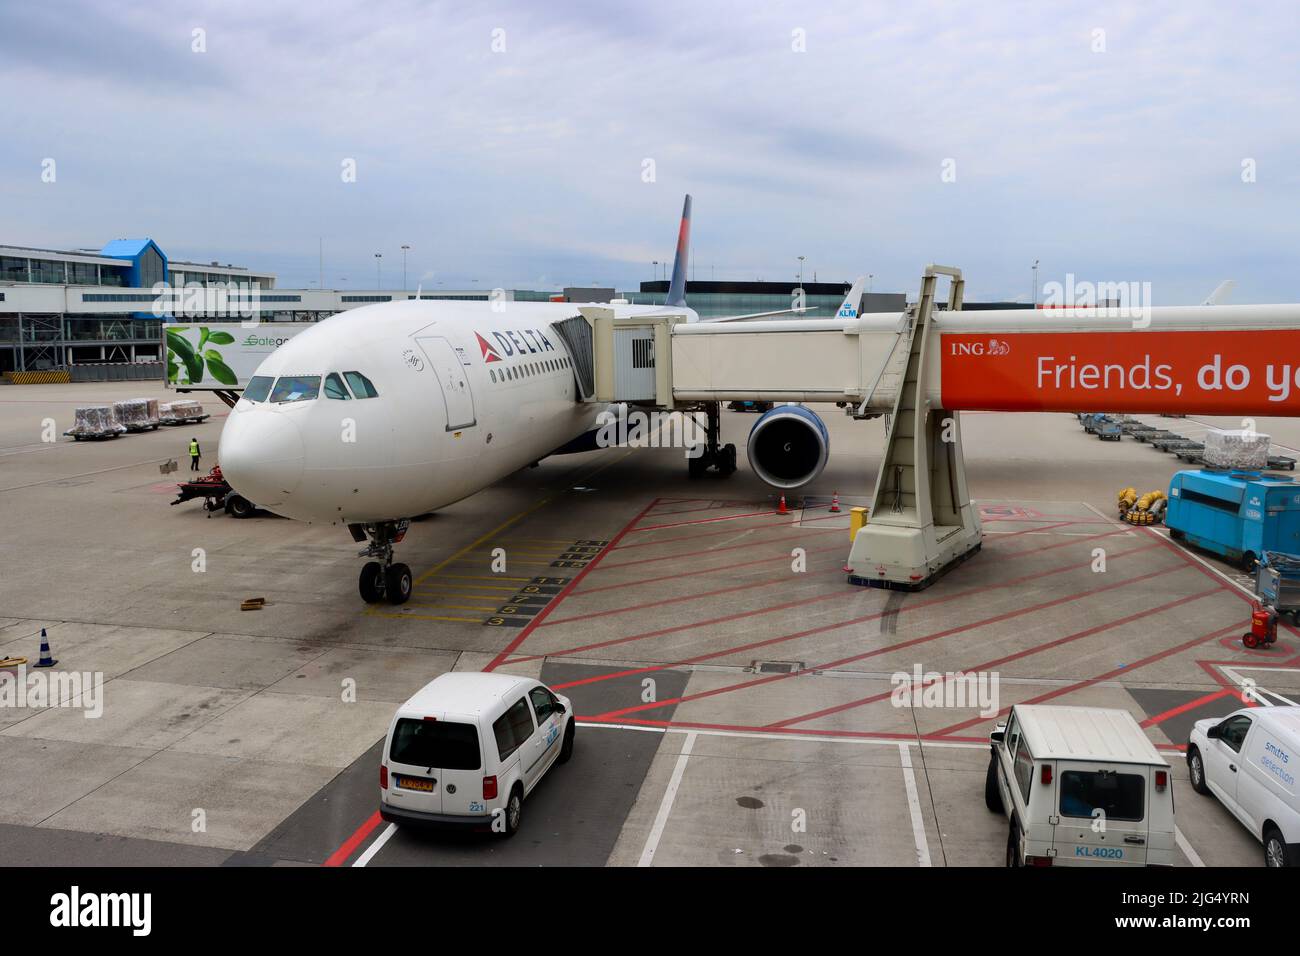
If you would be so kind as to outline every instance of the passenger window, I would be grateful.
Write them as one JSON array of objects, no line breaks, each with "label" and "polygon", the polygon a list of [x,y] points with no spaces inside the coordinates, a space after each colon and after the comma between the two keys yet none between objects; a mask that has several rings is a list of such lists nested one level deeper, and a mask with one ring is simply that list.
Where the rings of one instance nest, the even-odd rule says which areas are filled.
[{"label": "passenger window", "polygon": [[348,371],[343,374],[356,398],[363,399],[377,397],[377,391],[367,377],[356,371]]},{"label": "passenger window", "polygon": [[532,735],[534,728],[531,712],[526,699],[521,697],[499,718],[493,724],[494,735],[496,739],[500,758],[504,760],[527,741]]},{"label": "passenger window", "polygon": [[1243,715],[1239,715],[1224,721],[1221,725],[1221,740],[1236,752],[1240,752],[1241,748],[1252,722],[1250,717]]},{"label": "passenger window", "polygon": [[351,400],[351,396],[348,392],[340,376],[336,373],[331,373],[325,378],[324,391],[325,396],[330,399],[343,400]]},{"label": "passenger window", "polygon": [[270,394],[270,402],[275,403],[287,403],[312,400],[319,395],[321,376],[282,376],[276,382]]},{"label": "passenger window", "polygon": [[538,725],[542,724],[555,712],[556,699],[544,688],[539,687],[530,691],[530,695],[536,713]]},{"label": "passenger window", "polygon": [[250,401],[259,403],[266,401],[274,381],[274,377],[266,376],[254,376],[249,381],[241,396]]}]

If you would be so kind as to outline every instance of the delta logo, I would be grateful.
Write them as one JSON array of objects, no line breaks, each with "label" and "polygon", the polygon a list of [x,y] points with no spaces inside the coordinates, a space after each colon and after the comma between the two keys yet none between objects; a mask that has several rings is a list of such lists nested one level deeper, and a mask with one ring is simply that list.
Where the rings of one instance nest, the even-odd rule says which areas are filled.
[{"label": "delta logo", "polygon": [[490,343],[485,340],[482,335],[476,332],[475,334],[481,351],[481,356],[486,363],[497,362],[504,361],[501,357]]}]

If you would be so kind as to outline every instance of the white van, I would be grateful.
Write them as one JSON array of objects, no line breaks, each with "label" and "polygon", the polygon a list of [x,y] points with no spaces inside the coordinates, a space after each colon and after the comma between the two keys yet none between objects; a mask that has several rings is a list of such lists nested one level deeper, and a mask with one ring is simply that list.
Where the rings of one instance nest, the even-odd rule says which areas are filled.
[{"label": "white van", "polygon": [[985,797],[988,808],[1009,818],[1006,858],[1007,866],[1118,865],[1174,865],[1176,857],[1174,806],[1170,768],[1129,712],[1115,709],[1015,704],[1006,721],[990,735],[991,757],[986,777]]},{"label": "white van", "polygon": [[1263,843],[1266,867],[1300,866],[1300,798],[1296,778],[1300,765],[1300,706],[1261,706],[1241,709],[1226,717],[1196,721],[1190,735],[1187,757],[1191,786],[1200,794],[1213,794]]},{"label": "white van", "polygon": [[510,837],[520,828],[523,801],[553,764],[570,760],[576,730],[570,702],[533,679],[495,673],[453,672],[438,676],[397,709],[385,741],[380,770],[380,810],[383,820],[399,823],[477,826]]}]

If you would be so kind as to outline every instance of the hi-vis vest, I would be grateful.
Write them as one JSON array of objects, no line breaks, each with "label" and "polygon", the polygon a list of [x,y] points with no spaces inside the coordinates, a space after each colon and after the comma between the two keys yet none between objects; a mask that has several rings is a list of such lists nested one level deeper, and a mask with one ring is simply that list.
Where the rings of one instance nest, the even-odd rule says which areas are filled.
[{"label": "hi-vis vest", "polygon": [[192,456],[197,456],[199,453],[199,444],[195,441],[191,441],[189,445],[189,454]]}]

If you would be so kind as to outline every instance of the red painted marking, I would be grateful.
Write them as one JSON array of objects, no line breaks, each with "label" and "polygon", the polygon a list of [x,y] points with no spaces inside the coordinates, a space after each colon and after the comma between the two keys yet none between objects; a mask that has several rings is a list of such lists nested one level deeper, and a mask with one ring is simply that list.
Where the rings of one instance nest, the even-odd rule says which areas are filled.
[{"label": "red painted marking", "polygon": [[[790,561],[790,554],[779,554],[771,557],[749,561],[695,569],[652,578],[641,578],[631,581],[582,589],[573,593],[579,597],[599,592],[639,586],[690,576],[698,576],[727,571],[775,561]],[[843,552],[842,546],[836,545],[831,547],[805,550],[807,555],[823,553],[829,551]]]},{"label": "red painted marking", "polygon": [[[676,597],[659,599],[647,602],[551,620],[540,626],[549,626],[632,612],[665,605],[695,600],[752,588],[790,583],[789,573],[777,577],[705,591],[691,593]],[[810,580],[815,579],[815,573],[810,568],[808,575]],[[820,571],[838,570],[838,566],[828,567]]]},{"label": "red painted marking", "polygon": [[543,610],[524,626],[513,640],[492,661],[484,670],[490,672],[505,662],[536,628],[572,591],[585,575],[597,567],[602,560],[636,523],[640,521],[658,501],[657,497],[616,534],[609,544],[568,583]]},{"label": "red painted marking", "polygon": [[[743,543],[722,548],[706,549],[694,552],[680,553],[644,559],[638,559],[607,566],[604,570],[609,570],[626,567],[669,560],[678,560],[699,555],[709,555],[727,552],[732,550],[752,548],[755,543],[767,543],[748,541]],[[843,529],[825,529],[821,531],[803,532],[804,534],[833,533]]]},{"label": "red painted marking", "polygon": [[[689,540],[742,533],[759,533],[770,527],[781,529],[783,533],[770,538],[746,538],[748,543],[764,543],[778,540],[800,530],[799,527],[788,522],[774,522],[763,526],[745,529],[741,532],[734,528],[692,535],[684,535],[633,544],[623,544],[618,550],[624,551],[639,548],[667,545]],[[841,532],[845,529],[817,529],[807,533],[818,534]],[[695,553],[709,553],[707,550]]]},{"label": "red painted marking", "polygon": [[1154,726],[1174,717],[1203,706],[1226,696],[1238,696],[1232,690],[1221,689],[1190,701],[1184,704],[1148,718],[1139,724],[1144,727]]},{"label": "red painted marking", "polygon": [[[713,730],[770,735],[776,733],[794,735],[893,740],[923,740],[927,742],[940,742],[940,738],[925,737],[921,739],[914,733],[832,730],[824,731],[793,728],[788,731],[775,732],[761,726],[631,718],[620,720],[607,720],[600,716],[578,716],[577,720],[584,722],[624,724],[636,726]],[[988,743],[987,737],[954,737],[942,738],[942,742]]]},{"label": "red painted marking", "polygon": [[1045,531],[1080,523],[1076,521],[1070,520],[1038,527],[1031,527],[1008,533],[1001,535],[995,540],[1000,541],[1035,532]]},{"label": "red painted marking", "polygon": [[366,819],[349,838],[324,861],[322,866],[329,867],[337,867],[342,865],[356,850],[360,845],[376,828],[383,821],[380,814],[377,810],[372,816]]},{"label": "red painted marking", "polygon": [[[553,690],[678,667],[830,631],[880,618],[886,612],[878,611],[867,615],[806,630],[711,652],[682,660],[630,669],[553,686]],[[974,592],[1010,587],[1066,571],[1091,565],[1091,559],[1082,565],[1069,565],[1030,574],[998,584],[979,586],[961,591],[945,597],[922,601],[897,609],[897,613],[902,614],[963,598]],[[537,657],[557,657],[582,651],[641,639],[649,635],[633,635],[596,644],[552,652]],[[1110,555],[1113,559],[1157,548],[1155,543]]]},{"label": "red painted marking", "polygon": [[644,527],[633,529],[634,532],[652,531],[677,527],[755,517],[764,517],[774,515],[776,511],[765,511],[761,512],[749,513],[729,515],[683,521]]},{"label": "red painted marking", "polygon": [[[977,664],[958,668],[960,672],[967,673],[985,671],[1112,629],[1217,593],[1222,588],[1216,588],[1194,595],[1187,595],[1156,607],[1145,609],[1122,618],[1085,629],[1049,642],[1041,643],[996,659]],[[891,690],[769,724],[773,728],[780,728],[835,714],[890,698],[894,694]],[[946,678],[941,677],[927,686],[936,686],[945,683]]]},{"label": "red painted marking", "polygon": [[[1166,658],[1216,638],[1240,625],[1234,624],[1197,637],[1183,643],[1148,656],[1125,666],[1112,669],[1099,675],[1064,687],[1058,688],[1023,702],[1027,704],[1039,704],[1113,678]],[[935,733],[950,733],[958,731],[993,718],[976,717],[941,729]],[[1002,709],[997,716],[1002,716],[1010,712],[1010,707]]]},{"label": "red painted marking", "polygon": [[611,718],[678,703],[710,697],[801,675],[812,670],[828,670],[890,652],[915,646],[963,632],[1040,611],[1086,597],[1131,585],[1182,569],[1180,566],[1155,571],[1100,587],[1086,590],[997,615],[859,654],[808,667],[800,671],[774,675],[680,697],[643,704],[608,712],[600,716]]}]

